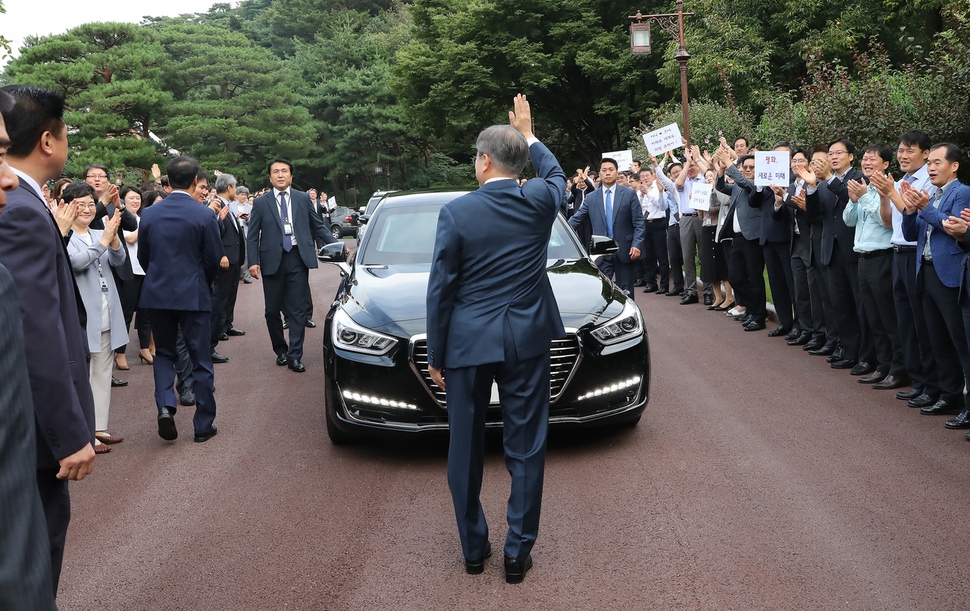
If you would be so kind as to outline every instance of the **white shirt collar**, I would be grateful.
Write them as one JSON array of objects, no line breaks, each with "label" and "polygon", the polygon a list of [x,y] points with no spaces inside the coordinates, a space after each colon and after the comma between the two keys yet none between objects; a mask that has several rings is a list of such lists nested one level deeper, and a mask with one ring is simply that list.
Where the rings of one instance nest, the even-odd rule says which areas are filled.
[{"label": "white shirt collar", "polygon": [[39,184],[31,177],[25,173],[15,168],[12,168],[15,173],[25,182],[30,186],[36,195],[43,201],[44,201],[43,195]]}]

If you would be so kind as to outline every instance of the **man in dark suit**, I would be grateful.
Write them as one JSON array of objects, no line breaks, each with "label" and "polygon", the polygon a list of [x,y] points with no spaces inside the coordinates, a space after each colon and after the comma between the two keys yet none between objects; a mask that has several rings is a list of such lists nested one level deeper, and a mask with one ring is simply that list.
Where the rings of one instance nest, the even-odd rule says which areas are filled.
[{"label": "man in dark suit", "polygon": [[[248,229],[248,254],[250,275],[258,279],[263,273],[263,282],[266,322],[278,366],[288,365],[295,372],[306,371],[302,361],[309,292],[308,275],[310,269],[318,267],[317,256],[318,246],[336,242],[322,220],[312,210],[309,195],[292,188],[292,166],[288,160],[276,159],[269,166],[270,180],[274,188],[254,201]],[[281,312],[285,315],[289,325],[289,345],[284,337]]]},{"label": "man in dark suit", "polygon": [[[779,324],[777,328],[767,333],[769,337],[785,336],[786,340],[792,340],[800,335],[800,329],[797,325],[793,305],[792,289],[793,281],[791,263],[791,239],[790,226],[783,220],[776,219],[773,214],[775,198],[771,189],[763,189],[764,197],[750,199],[751,206],[761,209],[761,224],[759,241],[762,251],[774,305]],[[773,151],[793,152],[788,142],[779,142],[774,146]]]},{"label": "man in dark suit", "polygon": [[[36,484],[37,472],[36,427],[28,371],[26,366],[21,305],[12,276],[4,266],[0,264],[0,351],[0,446],[0,531],[0,608],[46,611],[56,608],[51,583],[50,547],[44,524],[44,511]],[[6,192],[17,188],[20,180],[3,158],[10,143],[3,120],[0,116],[0,215],[6,203]],[[8,94],[0,92],[0,105],[14,103]]]},{"label": "man in dark suit", "polygon": [[229,336],[243,336],[245,332],[233,327],[234,311],[238,291],[240,271],[245,261],[245,241],[242,230],[235,215],[230,212],[230,203],[235,199],[236,181],[234,175],[223,173],[216,178],[215,185],[221,206],[217,212],[219,226],[222,240],[223,254],[213,287],[213,301],[212,320],[210,332],[214,362],[227,362],[229,358],[215,352],[218,342],[228,340]]},{"label": "man in dark suit", "polygon": [[[487,525],[479,497],[482,483],[485,420],[493,379],[497,384],[503,415],[506,463],[512,479],[507,519],[509,526],[504,549],[506,582],[519,583],[532,565],[531,551],[538,533],[549,409],[550,349],[552,340],[566,335],[546,270],[548,243],[567,179],[554,155],[532,135],[531,111],[524,95],[516,96],[509,126],[491,126],[478,135],[475,167],[480,189],[446,204],[439,214],[434,253],[427,294],[429,367],[433,381],[444,390],[446,373],[450,433],[448,475],[467,573],[480,574],[491,552]],[[530,154],[538,177],[519,186],[516,180]],[[518,263],[514,266],[501,265],[512,258]],[[611,181],[615,182],[615,165],[612,161]]]},{"label": "man in dark suit", "polygon": [[[576,230],[587,217],[591,224],[593,234],[610,237],[617,242],[618,252],[597,258],[596,264],[607,278],[615,278],[616,284],[629,295],[633,295],[635,281],[639,275],[639,261],[644,234],[644,225],[641,207],[635,192],[628,187],[616,184],[618,174],[616,161],[605,157],[601,163],[600,171],[601,187],[588,195],[580,208],[569,220],[569,225]],[[612,214],[612,218],[607,221],[607,214]]]},{"label": "man in dark suit", "polygon": [[[966,380],[970,378],[970,354],[959,296],[967,255],[959,246],[956,238],[948,232],[954,230],[952,224],[970,204],[970,188],[956,179],[963,152],[955,145],[946,143],[931,146],[927,163],[929,178],[935,189],[933,193],[909,187],[902,190],[907,209],[903,214],[903,231],[905,239],[917,242],[917,285],[920,290],[932,352],[935,358],[941,396],[935,404],[920,408],[920,413],[926,415],[957,413],[965,410],[964,391]],[[966,428],[962,422],[957,422],[949,428]],[[965,415],[961,420],[970,424],[970,419]]]},{"label": "man in dark suit", "polygon": [[88,368],[89,352],[82,325],[86,319],[61,234],[41,194],[40,185],[61,175],[68,152],[67,127],[63,120],[64,99],[61,95],[38,87],[13,85],[3,88],[14,100],[0,106],[11,142],[6,158],[19,177],[19,188],[9,193],[0,221],[0,261],[12,274],[22,308],[25,357],[36,418],[37,452],[37,483],[46,516],[50,548],[52,587],[56,595],[70,513],[69,481],[82,479],[94,470],[94,408]]},{"label": "man in dark suit", "polygon": [[146,273],[139,306],[148,310],[156,346],[156,354],[153,365],[159,436],[168,441],[175,440],[178,435],[174,420],[177,404],[175,385],[178,334],[180,330],[191,361],[196,410],[193,422],[196,442],[204,442],[216,435],[215,419],[216,405],[213,393],[213,367],[211,358],[210,329],[212,300],[210,286],[218,270],[223,251],[216,215],[191,196],[198,184],[199,163],[191,157],[179,156],[169,162],[166,171],[173,193],[142,211],[139,233],[138,259]]}]

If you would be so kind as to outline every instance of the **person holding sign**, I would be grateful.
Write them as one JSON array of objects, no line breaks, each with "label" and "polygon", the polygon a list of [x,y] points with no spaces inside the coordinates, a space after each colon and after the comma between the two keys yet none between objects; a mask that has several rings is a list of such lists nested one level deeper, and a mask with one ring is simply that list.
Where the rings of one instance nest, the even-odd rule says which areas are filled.
[{"label": "person holding sign", "polygon": [[637,262],[641,254],[640,248],[644,235],[643,217],[639,201],[632,189],[617,184],[618,169],[616,161],[611,158],[604,158],[601,163],[600,172],[601,187],[587,196],[582,206],[567,222],[576,230],[587,218],[591,224],[593,235],[605,235],[615,240],[618,246],[618,252],[597,258],[596,264],[606,277],[614,278],[618,286],[632,296],[639,266]]},{"label": "person holding sign", "polygon": [[[771,337],[784,336],[787,342],[801,336],[801,324],[794,315],[792,286],[793,280],[791,261],[791,233],[785,220],[775,218],[773,214],[775,198],[772,189],[764,189],[764,197],[752,201],[753,206],[760,207],[761,218],[760,244],[763,251],[767,273],[779,326],[767,335]],[[771,152],[755,153],[755,167],[756,185],[766,181],[765,186],[777,184],[787,187],[790,183],[789,177],[791,146],[786,142],[778,142]]]},{"label": "person holding sign", "polygon": [[698,246],[702,239],[702,225],[697,210],[690,205],[691,193],[695,185],[704,183],[703,177],[699,176],[699,168],[695,160],[701,156],[696,146],[692,148],[683,140],[685,151],[685,170],[680,173],[676,181],[672,181],[661,172],[657,171],[657,178],[668,192],[676,195],[679,203],[680,225],[680,233],[685,279],[684,295],[681,300],[681,305],[698,303],[696,280]]}]

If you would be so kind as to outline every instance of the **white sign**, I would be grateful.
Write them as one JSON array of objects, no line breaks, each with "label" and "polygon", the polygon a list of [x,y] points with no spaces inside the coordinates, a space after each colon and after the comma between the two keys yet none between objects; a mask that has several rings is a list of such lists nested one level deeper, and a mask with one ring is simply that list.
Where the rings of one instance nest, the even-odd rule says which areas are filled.
[{"label": "white sign", "polygon": [[326,203],[328,210],[332,210],[337,206],[335,196],[330,196],[332,197],[329,197]]},{"label": "white sign", "polygon": [[755,161],[755,186],[768,186],[772,184],[784,187],[789,186],[790,154],[786,151],[759,151],[754,153]]},{"label": "white sign", "polygon": [[659,156],[669,151],[682,147],[682,136],[679,127],[675,122],[671,124],[643,135],[643,139],[647,148],[651,155]]},{"label": "white sign", "polygon": [[603,153],[602,158],[613,158],[617,163],[617,170],[622,172],[628,170],[632,167],[633,156],[631,150],[625,150],[621,151],[618,151]]},{"label": "white sign", "polygon": [[713,190],[713,185],[705,183],[694,183],[690,197],[689,206],[696,210],[709,211],[711,197]]}]

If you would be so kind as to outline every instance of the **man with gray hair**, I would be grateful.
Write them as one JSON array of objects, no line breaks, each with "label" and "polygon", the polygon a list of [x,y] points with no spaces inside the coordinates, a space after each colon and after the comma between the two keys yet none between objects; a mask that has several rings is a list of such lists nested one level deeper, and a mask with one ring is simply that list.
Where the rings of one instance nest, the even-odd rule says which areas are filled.
[{"label": "man with gray hair", "polygon": [[[252,205],[248,188],[244,186],[237,186],[235,199],[229,202],[230,212],[236,216],[239,225],[242,229],[244,242],[248,235],[248,230],[249,216],[252,209]],[[252,279],[245,264],[242,269],[241,276],[245,284],[252,284]]]},{"label": "man with gray hair", "polygon": [[[434,383],[444,391],[446,370],[450,441],[447,470],[467,574],[480,574],[491,551],[487,525],[480,500],[483,475],[484,430],[492,383],[496,382],[502,407],[506,464],[512,479],[507,518],[509,527],[504,546],[506,582],[519,584],[532,565],[531,550],[536,540],[539,523],[549,411],[550,349],[552,340],[566,335],[546,269],[548,243],[567,179],[554,155],[533,136],[530,106],[522,94],[515,98],[509,126],[489,126],[478,136],[475,169],[480,189],[447,203],[440,210],[427,294],[427,331],[429,371]],[[520,185],[516,179],[530,155],[538,177]]]},{"label": "man with gray hair", "polygon": [[246,332],[236,329],[233,325],[235,304],[237,296],[240,270],[246,260],[245,253],[246,245],[243,231],[235,214],[231,214],[230,203],[235,201],[237,193],[235,176],[223,172],[216,179],[215,186],[219,200],[218,205],[219,225],[224,253],[220,263],[220,268],[212,284],[212,319],[210,325],[213,363],[226,362],[229,358],[217,353],[215,349],[219,341],[226,341],[231,336],[242,336]]}]

